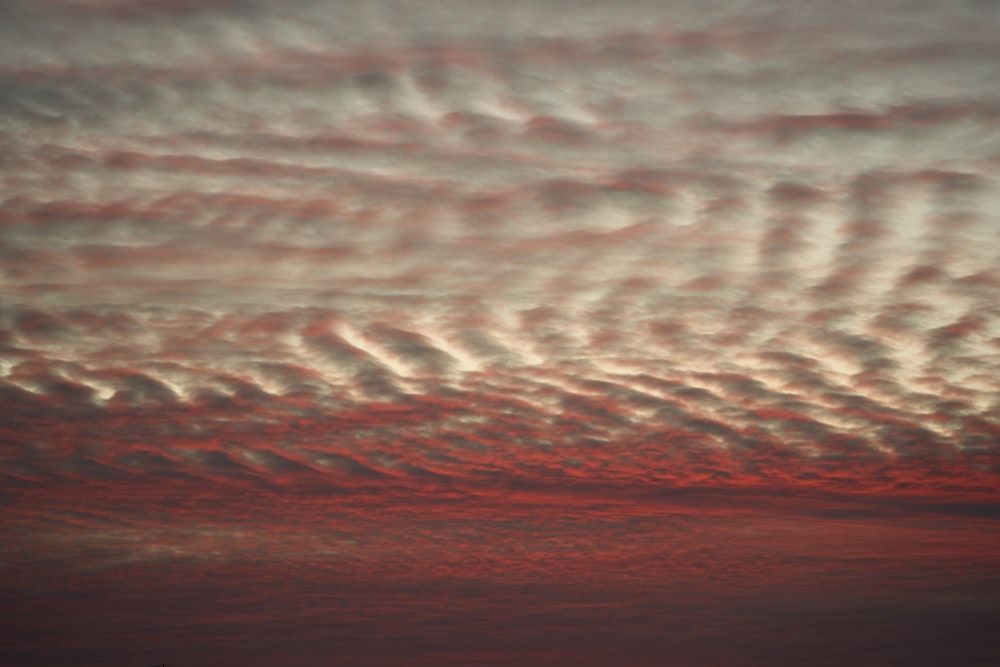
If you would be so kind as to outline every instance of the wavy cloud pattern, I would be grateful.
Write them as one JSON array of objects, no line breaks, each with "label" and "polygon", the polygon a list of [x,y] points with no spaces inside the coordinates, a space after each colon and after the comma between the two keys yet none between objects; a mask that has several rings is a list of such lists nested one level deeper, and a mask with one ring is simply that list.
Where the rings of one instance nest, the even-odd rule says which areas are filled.
[{"label": "wavy cloud pattern", "polygon": [[[429,2],[53,0],[0,3],[0,473],[4,614],[17,615],[5,655],[22,664],[145,663],[339,665],[749,664],[980,626],[995,610],[1000,550],[1000,108],[996,3],[718,2]],[[987,650],[969,638],[963,658]]]}]

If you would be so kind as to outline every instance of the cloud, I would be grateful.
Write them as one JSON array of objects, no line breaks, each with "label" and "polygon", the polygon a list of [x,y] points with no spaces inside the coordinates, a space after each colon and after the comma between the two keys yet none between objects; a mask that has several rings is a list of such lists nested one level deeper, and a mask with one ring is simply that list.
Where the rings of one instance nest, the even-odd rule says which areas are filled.
[{"label": "cloud", "polygon": [[[996,590],[998,330],[996,13],[980,3],[818,3],[807,12],[750,2],[426,3],[302,1],[297,3],[79,0],[0,5],[0,173],[0,466],[5,610],[17,621],[10,663],[136,664],[173,643],[212,662],[411,664],[737,664],[821,654],[846,637],[905,638],[985,619]],[[931,622],[912,609],[941,611]]]}]

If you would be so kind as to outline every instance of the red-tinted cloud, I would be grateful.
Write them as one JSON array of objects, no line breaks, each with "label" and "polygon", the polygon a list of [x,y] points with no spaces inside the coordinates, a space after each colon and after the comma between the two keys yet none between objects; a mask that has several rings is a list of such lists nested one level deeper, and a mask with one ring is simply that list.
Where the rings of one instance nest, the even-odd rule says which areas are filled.
[{"label": "red-tinted cloud", "polygon": [[428,3],[403,9],[387,3],[132,2],[76,0],[0,7],[0,177],[0,589],[5,626],[0,659],[15,664],[198,665],[752,665],[957,634],[962,638],[871,653],[886,660],[994,658],[988,632],[998,590],[998,353],[996,12],[982,3],[863,6],[823,3],[795,12],[714,2],[543,4]]}]

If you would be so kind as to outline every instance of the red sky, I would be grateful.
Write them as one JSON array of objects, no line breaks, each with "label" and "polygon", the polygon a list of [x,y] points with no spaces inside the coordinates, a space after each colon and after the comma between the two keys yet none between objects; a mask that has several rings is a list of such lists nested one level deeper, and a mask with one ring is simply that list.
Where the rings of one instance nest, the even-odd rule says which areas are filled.
[{"label": "red sky", "polygon": [[1000,5],[993,2],[487,1],[50,0],[0,3],[0,664],[129,667],[483,666],[760,667],[767,665],[996,664],[1000,605],[1000,177]]}]

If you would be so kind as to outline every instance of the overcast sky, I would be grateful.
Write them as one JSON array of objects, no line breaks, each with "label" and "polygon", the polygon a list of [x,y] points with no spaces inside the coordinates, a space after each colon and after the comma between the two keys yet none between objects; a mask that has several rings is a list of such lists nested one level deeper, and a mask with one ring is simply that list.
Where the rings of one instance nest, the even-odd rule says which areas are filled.
[{"label": "overcast sky", "polygon": [[563,667],[746,667],[905,643],[805,665],[992,658],[1000,582],[1000,3],[980,1],[376,0],[0,0],[0,662],[31,666],[182,667]]}]

